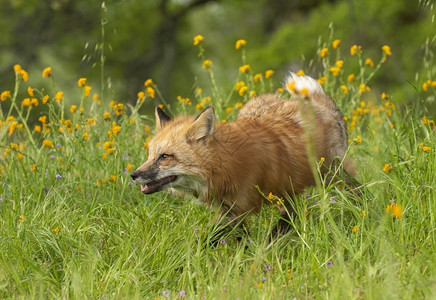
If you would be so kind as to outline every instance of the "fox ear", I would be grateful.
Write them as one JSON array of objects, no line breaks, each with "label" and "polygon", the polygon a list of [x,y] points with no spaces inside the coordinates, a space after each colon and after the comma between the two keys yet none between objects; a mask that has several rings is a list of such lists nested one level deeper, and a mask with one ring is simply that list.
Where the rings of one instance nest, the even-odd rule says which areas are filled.
[{"label": "fox ear", "polygon": [[209,106],[204,109],[195,119],[191,126],[187,132],[187,137],[188,141],[196,141],[210,136],[213,134],[215,125],[215,113],[213,107]]},{"label": "fox ear", "polygon": [[166,123],[172,119],[159,107],[156,107],[155,111],[156,125],[156,130],[159,131],[160,131],[165,124]]}]

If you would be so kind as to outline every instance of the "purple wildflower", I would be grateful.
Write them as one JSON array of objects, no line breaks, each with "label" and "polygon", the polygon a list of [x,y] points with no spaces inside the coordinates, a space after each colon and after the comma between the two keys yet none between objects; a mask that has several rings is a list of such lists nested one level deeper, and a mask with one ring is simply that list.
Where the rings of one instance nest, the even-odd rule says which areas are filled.
[{"label": "purple wildflower", "polygon": [[332,203],[336,203],[337,202],[334,198],[330,198],[330,202]]},{"label": "purple wildflower", "polygon": [[168,290],[164,290],[162,293],[164,297],[168,298],[169,296],[169,291]]},{"label": "purple wildflower", "polygon": [[61,144],[57,143],[57,148],[61,148]]},{"label": "purple wildflower", "polygon": [[62,178],[61,174],[56,174],[55,177],[58,178]]},{"label": "purple wildflower", "polygon": [[133,182],[129,182],[129,186],[133,186]]},{"label": "purple wildflower", "polygon": [[181,297],[185,297],[186,296],[186,292],[183,290],[182,289],[179,293],[179,294]]},{"label": "purple wildflower", "polygon": [[226,243],[225,239],[223,239],[219,242],[221,242],[221,244],[225,244]]},{"label": "purple wildflower", "polygon": [[327,264],[328,267],[332,267],[333,265],[332,261],[328,261]]},{"label": "purple wildflower", "polygon": [[267,279],[268,278],[264,277],[263,276],[262,281],[266,281]]},{"label": "purple wildflower", "polygon": [[55,155],[53,154],[49,156],[51,157],[49,158],[54,159],[55,157]]},{"label": "purple wildflower", "polygon": [[271,270],[271,266],[268,264],[266,264],[265,267],[266,270],[269,271]]},{"label": "purple wildflower", "polygon": [[310,198],[310,194],[306,194],[306,199],[309,199]]}]

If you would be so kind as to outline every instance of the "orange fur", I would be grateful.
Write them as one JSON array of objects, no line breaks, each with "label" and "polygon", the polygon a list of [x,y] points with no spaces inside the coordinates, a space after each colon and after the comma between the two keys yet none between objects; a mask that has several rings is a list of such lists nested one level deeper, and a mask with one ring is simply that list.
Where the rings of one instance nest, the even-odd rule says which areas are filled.
[{"label": "orange fur", "polygon": [[[141,184],[143,193],[152,193],[168,187],[191,193],[204,203],[221,209],[232,220],[246,213],[257,213],[265,200],[256,187],[266,194],[271,193],[280,197],[301,193],[305,187],[313,185],[315,181],[310,164],[310,159],[324,158],[326,167],[322,171],[327,172],[331,166],[336,166],[335,157],[344,158],[347,147],[347,136],[342,116],[333,101],[309,77],[297,78],[292,75],[290,80],[302,81],[309,86],[311,94],[307,99],[294,94],[291,99],[283,100],[272,94],[262,95],[251,100],[241,109],[237,121],[215,124],[215,114],[212,107],[208,107],[196,117],[182,116],[171,119],[160,109],[156,109],[157,133],[149,144],[149,159],[131,175],[137,184]],[[346,160],[343,165],[353,173],[351,163]]]}]

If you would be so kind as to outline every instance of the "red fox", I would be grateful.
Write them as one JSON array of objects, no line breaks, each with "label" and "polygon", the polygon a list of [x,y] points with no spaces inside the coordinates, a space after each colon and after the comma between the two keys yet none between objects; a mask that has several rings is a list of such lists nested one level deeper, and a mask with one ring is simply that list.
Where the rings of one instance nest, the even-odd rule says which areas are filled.
[{"label": "red fox", "polygon": [[[181,116],[171,119],[160,107],[156,108],[156,133],[149,143],[149,153],[147,161],[131,174],[133,181],[141,186],[141,191],[145,194],[151,194],[169,188],[192,194],[205,204],[220,209],[228,221],[236,220],[242,215],[259,212],[263,203],[268,203],[259,190],[265,195],[272,194],[282,198],[303,192],[304,188],[315,184],[315,177],[310,160],[323,161],[324,167],[320,171],[326,174],[332,167],[336,168],[342,162],[347,172],[353,174],[353,166],[345,156],[347,148],[347,135],[345,123],[341,113],[335,103],[324,91],[319,83],[311,77],[292,74],[286,79],[286,88],[291,95],[291,99],[283,99],[274,94],[264,94],[251,99],[240,110],[236,121],[216,124],[214,107],[207,107],[197,116]],[[289,215],[283,212],[283,218],[288,219]]]}]

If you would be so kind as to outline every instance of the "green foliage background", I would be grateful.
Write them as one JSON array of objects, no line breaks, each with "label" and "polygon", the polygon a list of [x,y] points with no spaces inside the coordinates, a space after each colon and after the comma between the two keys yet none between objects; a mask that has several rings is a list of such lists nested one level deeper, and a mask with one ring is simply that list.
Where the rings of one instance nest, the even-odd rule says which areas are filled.
[{"label": "green foliage background", "polygon": [[[109,75],[105,82],[114,100],[133,103],[145,79],[152,78],[161,87],[163,95],[171,102],[179,95],[190,96],[193,92],[194,79],[200,67],[192,50],[192,37],[201,33],[208,41],[208,53],[219,68],[218,84],[228,86],[236,79],[239,57],[233,47],[235,41],[242,38],[249,41],[247,55],[249,61],[256,61],[258,70],[272,69],[277,71],[280,78],[290,70],[302,69],[316,78],[319,74],[319,64],[315,63],[321,44],[335,38],[341,38],[342,46],[361,45],[369,58],[377,56],[382,45],[390,45],[393,52],[392,62],[378,73],[376,79],[379,90],[389,90],[393,97],[403,102],[415,102],[413,84],[419,88],[424,81],[434,76],[434,4],[430,1],[413,1],[405,0],[389,1],[367,0],[362,1],[348,0],[326,1],[321,0],[271,1],[182,0],[178,1],[158,0],[147,0],[105,1],[105,9],[101,9],[103,2],[82,0],[54,0],[46,1],[0,0],[0,29],[0,83],[12,85],[14,80],[9,71],[16,62],[30,70],[39,70],[51,65],[55,71],[62,70],[63,74],[56,79],[61,90],[70,92],[71,84],[81,77],[90,78],[94,83],[101,75],[98,66],[100,62],[100,50],[104,48],[106,67],[105,72]],[[426,104],[427,108],[434,111],[434,99]],[[104,41],[101,27],[104,23]],[[75,98],[66,100],[73,103]]]}]

